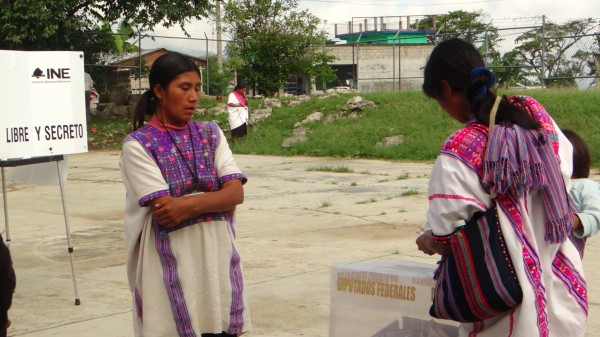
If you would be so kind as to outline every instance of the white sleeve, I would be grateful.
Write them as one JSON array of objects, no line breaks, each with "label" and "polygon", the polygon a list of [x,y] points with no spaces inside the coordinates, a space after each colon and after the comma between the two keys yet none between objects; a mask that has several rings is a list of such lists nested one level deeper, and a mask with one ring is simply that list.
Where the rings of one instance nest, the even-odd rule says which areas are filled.
[{"label": "white sleeve", "polygon": [[430,227],[434,235],[439,236],[446,236],[451,234],[455,231],[457,227],[463,226],[468,219],[477,211],[485,211],[491,203],[491,198],[482,187],[477,173],[455,158],[440,153],[433,167],[429,183],[429,207],[427,213],[427,227]]},{"label": "white sleeve", "polygon": [[239,104],[239,101],[234,93],[233,92],[229,94],[227,104]]},{"label": "white sleeve", "polygon": [[581,209],[581,213],[577,213],[582,225],[573,232],[576,237],[589,237],[595,235],[600,229],[600,184],[590,180],[586,183],[579,186],[577,193],[578,195],[575,200],[579,202]]},{"label": "white sleeve", "polygon": [[145,199],[154,194],[160,193],[164,195],[168,194],[169,187],[164,178],[158,166],[153,158],[148,153],[138,141],[134,140],[129,140],[124,142],[120,162],[120,166],[124,182],[128,193],[133,193],[135,197],[138,201]]}]

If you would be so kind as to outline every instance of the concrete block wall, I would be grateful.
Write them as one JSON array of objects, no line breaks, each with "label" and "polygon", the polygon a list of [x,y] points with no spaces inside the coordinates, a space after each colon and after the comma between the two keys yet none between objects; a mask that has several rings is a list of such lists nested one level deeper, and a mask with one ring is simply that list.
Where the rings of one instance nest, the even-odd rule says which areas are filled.
[{"label": "concrete block wall", "polygon": [[364,92],[403,90],[420,90],[423,80],[423,68],[434,46],[430,45],[383,45],[363,44],[361,45],[342,45],[326,46],[327,52],[337,58],[331,65],[352,64],[357,64],[357,79],[359,91]]}]

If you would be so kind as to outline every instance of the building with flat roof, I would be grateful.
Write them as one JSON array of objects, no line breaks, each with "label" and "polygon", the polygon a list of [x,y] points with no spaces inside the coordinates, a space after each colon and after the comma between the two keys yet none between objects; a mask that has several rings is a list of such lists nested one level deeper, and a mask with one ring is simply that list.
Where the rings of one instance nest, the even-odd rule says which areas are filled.
[{"label": "building with flat roof", "polygon": [[339,85],[347,85],[363,92],[408,90],[419,90],[422,85],[423,68],[430,53],[434,46],[433,37],[436,32],[436,23],[435,16],[384,16],[380,17],[355,17],[350,21],[335,25],[335,37],[343,42],[325,46],[329,54],[335,56],[336,60],[330,64],[339,76],[336,83],[327,83],[327,87]]},{"label": "building with flat roof", "polygon": [[425,44],[429,43],[428,37],[436,33],[436,21],[435,16],[381,16],[379,17],[353,17],[352,20],[345,23],[337,23],[334,25],[335,29],[335,37],[348,43],[401,44]]}]

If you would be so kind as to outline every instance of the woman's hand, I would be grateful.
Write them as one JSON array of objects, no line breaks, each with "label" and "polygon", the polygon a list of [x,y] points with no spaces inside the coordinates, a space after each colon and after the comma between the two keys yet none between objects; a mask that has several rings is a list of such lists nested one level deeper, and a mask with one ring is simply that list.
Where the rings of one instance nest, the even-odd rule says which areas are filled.
[{"label": "woman's hand", "polygon": [[152,200],[149,204],[155,217],[160,225],[167,228],[171,228],[183,221],[204,213],[215,212],[231,212],[232,216],[236,205],[243,203],[244,197],[242,184],[240,179],[233,179],[223,183],[218,191],[209,192],[183,196],[179,197],[173,197],[169,195],[163,196]]},{"label": "woman's hand", "polygon": [[151,207],[154,215],[160,225],[166,228],[171,228],[192,216],[189,212],[191,207],[189,205],[188,201],[183,198],[174,198],[171,196],[164,196],[151,201]]},{"label": "woman's hand", "polygon": [[418,249],[428,255],[432,255],[436,254],[443,255],[447,255],[451,254],[451,248],[449,244],[441,244],[435,241],[433,238],[431,230],[428,230],[417,238],[416,242]]}]

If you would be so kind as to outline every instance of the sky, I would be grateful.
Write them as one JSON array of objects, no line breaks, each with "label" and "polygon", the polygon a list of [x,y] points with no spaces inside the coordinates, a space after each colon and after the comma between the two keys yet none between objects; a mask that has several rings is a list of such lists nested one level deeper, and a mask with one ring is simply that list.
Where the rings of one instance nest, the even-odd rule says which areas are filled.
[{"label": "sky", "polygon": [[[299,0],[299,8],[308,10],[322,20],[323,29],[333,38],[335,23],[341,24],[360,17],[401,16],[414,16],[442,14],[457,10],[476,11],[481,10],[488,14],[488,20],[497,28],[528,26],[541,24],[541,16],[545,15],[546,19],[559,24],[571,20],[591,17],[600,19],[600,1],[594,0],[571,0],[567,1],[549,0],[401,0]],[[204,21],[194,21],[186,25],[186,30],[193,36],[204,38],[205,33],[210,40],[216,38],[213,22]],[[154,33],[171,36],[183,36],[179,27],[168,29],[157,27]]]}]

